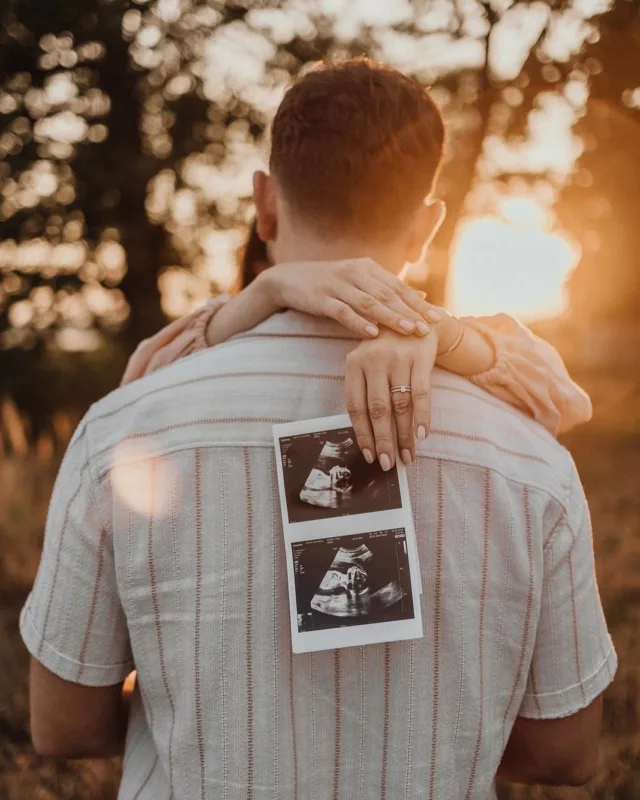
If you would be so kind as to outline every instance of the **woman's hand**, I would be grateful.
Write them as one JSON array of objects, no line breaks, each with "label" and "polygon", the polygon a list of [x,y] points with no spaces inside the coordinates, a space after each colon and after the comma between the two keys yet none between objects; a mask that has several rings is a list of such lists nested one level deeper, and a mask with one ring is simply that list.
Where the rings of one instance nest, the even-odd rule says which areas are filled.
[{"label": "woman's hand", "polygon": [[[415,438],[425,439],[430,429],[430,390],[431,376],[438,350],[438,326],[434,326],[431,333],[422,339],[410,338],[385,330],[374,340],[362,342],[346,358],[346,403],[359,445],[368,463],[372,463],[377,456],[383,469],[389,471],[395,462],[394,424],[401,457],[406,465],[415,458]],[[411,392],[390,392],[393,386],[411,386]]]},{"label": "woman's hand", "polygon": [[438,321],[441,316],[423,297],[422,293],[415,291],[370,258],[350,260],[280,264],[265,270],[258,279],[272,304],[278,308],[289,308],[317,316],[332,318],[364,338],[375,338],[379,332],[379,325],[407,336],[414,333],[424,337],[430,331],[429,323]]}]

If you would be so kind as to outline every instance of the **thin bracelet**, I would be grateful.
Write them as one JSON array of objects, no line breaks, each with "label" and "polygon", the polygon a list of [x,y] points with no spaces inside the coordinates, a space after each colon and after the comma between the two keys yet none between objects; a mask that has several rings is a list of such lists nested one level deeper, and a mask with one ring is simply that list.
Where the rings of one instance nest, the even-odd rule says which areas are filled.
[{"label": "thin bracelet", "polygon": [[437,357],[440,358],[446,356],[450,354],[458,348],[462,341],[464,336],[465,330],[464,323],[457,317],[454,318],[459,322],[460,329],[459,334],[455,341],[449,348],[442,352],[437,354]]}]

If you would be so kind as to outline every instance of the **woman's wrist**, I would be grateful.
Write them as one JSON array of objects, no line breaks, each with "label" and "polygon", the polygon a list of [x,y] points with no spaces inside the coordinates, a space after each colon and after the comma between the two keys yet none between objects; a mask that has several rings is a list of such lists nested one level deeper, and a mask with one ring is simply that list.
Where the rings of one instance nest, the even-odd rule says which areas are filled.
[{"label": "woman's wrist", "polygon": [[496,355],[493,347],[486,338],[469,326],[462,320],[443,311],[443,318],[433,327],[438,329],[438,344],[436,360],[436,365],[447,370],[463,376],[468,376],[480,374],[492,369],[495,363]]},{"label": "woman's wrist", "polygon": [[[208,346],[213,346],[222,342],[259,324],[281,308],[275,300],[276,295],[273,286],[260,275],[244,289],[227,303],[212,316],[208,324],[205,334],[205,338]],[[265,271],[269,272],[272,268]]]},{"label": "woman's wrist", "polygon": [[441,319],[437,324],[432,325],[432,329],[437,333],[438,339],[438,344],[436,360],[436,365],[451,352],[460,334],[462,323],[461,321],[442,308],[438,308],[438,311],[441,315]]},{"label": "woman's wrist", "polygon": [[281,290],[281,267],[275,265],[266,269],[257,276],[247,289],[253,289],[254,293],[260,296],[261,301],[269,312],[268,316],[286,308]]}]

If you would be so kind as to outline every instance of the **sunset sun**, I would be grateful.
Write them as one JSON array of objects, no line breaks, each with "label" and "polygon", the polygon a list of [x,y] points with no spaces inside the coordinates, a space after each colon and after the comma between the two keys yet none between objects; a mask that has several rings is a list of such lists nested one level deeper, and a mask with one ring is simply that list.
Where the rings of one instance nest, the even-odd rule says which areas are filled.
[{"label": "sunset sun", "polygon": [[461,224],[452,256],[453,267],[449,287],[449,304],[456,313],[482,315],[492,314],[507,310],[512,314],[528,321],[556,316],[566,310],[565,281],[578,260],[578,250],[567,238],[546,228],[546,212],[534,199],[515,197],[504,200],[499,209],[500,215],[468,218]]}]

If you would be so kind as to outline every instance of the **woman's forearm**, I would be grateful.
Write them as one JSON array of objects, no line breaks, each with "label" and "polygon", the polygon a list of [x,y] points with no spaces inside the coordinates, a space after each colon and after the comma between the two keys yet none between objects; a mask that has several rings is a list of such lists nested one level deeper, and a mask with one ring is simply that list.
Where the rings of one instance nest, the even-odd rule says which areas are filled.
[{"label": "woman's forearm", "polygon": [[206,343],[210,346],[226,341],[233,336],[251,329],[280,309],[268,288],[267,282],[260,276],[241,292],[230,300],[212,316],[205,333]]},{"label": "woman's forearm", "polygon": [[[486,372],[494,367],[496,358],[494,349],[488,340],[480,333],[456,318],[446,314],[438,324],[439,351],[441,354],[437,356],[436,363],[439,367],[463,376],[475,375]],[[451,352],[446,352],[457,340],[461,333],[463,337]]]}]

